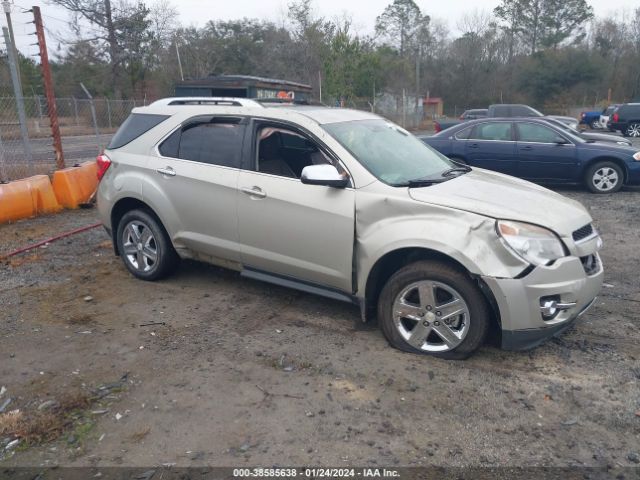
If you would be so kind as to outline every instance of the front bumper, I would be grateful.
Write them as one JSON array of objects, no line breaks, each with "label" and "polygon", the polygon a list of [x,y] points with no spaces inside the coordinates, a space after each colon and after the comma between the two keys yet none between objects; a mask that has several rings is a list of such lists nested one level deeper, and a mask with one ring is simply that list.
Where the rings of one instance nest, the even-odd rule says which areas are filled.
[{"label": "front bumper", "polygon": [[[596,254],[598,268],[587,273],[581,259],[574,256],[561,259],[547,267],[538,267],[522,278],[516,279],[507,279],[488,277],[482,277],[487,286],[491,289],[499,311],[502,333],[502,348],[509,350],[521,350],[535,347],[547,339],[564,331],[593,304],[602,286],[604,273],[599,256]],[[545,319],[541,311],[540,299],[554,296],[565,304],[574,304],[569,308],[558,312],[553,318]]]}]

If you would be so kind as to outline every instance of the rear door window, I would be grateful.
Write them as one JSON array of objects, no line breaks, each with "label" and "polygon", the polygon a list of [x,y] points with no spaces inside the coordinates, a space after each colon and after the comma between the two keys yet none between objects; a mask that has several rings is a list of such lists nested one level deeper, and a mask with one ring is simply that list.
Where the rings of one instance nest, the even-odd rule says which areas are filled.
[{"label": "rear door window", "polygon": [[131,114],[121,126],[111,140],[107,148],[111,150],[121,148],[134,140],[161,123],[169,117],[165,115],[145,114]]},{"label": "rear door window", "polygon": [[239,168],[245,127],[240,118],[212,118],[190,121],[172,134],[160,144],[159,151],[162,156],[228,167]]},{"label": "rear door window", "polygon": [[512,126],[511,122],[492,122],[488,123],[483,123],[475,126],[471,135],[469,138],[476,140],[503,141],[512,141]]}]

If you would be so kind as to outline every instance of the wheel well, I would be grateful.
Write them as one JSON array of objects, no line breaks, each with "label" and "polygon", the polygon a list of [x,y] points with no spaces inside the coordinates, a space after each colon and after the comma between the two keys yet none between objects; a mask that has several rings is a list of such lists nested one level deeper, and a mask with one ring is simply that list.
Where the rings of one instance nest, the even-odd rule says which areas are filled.
[{"label": "wheel well", "polygon": [[111,229],[113,245],[115,254],[119,255],[117,244],[117,232],[120,221],[125,214],[130,211],[136,209],[145,210],[157,218],[158,218],[154,211],[145,203],[140,200],[133,198],[123,198],[116,203],[112,209],[111,214]]},{"label": "wheel well", "polygon": [[367,321],[374,319],[377,311],[377,300],[384,286],[390,277],[400,269],[409,264],[417,261],[426,260],[435,260],[445,263],[462,272],[467,274],[478,283],[480,289],[483,293],[492,309],[495,304],[495,299],[487,298],[492,296],[490,291],[479,278],[469,273],[467,269],[459,262],[453,258],[441,252],[423,248],[403,248],[387,253],[376,262],[368,276],[365,289],[366,309],[365,316]]},{"label": "wheel well", "polygon": [[618,165],[622,169],[624,176],[624,183],[626,183],[628,179],[628,174],[627,167],[623,161],[617,158],[607,157],[601,157],[590,160],[586,166],[584,172],[584,177],[586,177],[587,170],[597,163],[602,162],[612,162]]}]

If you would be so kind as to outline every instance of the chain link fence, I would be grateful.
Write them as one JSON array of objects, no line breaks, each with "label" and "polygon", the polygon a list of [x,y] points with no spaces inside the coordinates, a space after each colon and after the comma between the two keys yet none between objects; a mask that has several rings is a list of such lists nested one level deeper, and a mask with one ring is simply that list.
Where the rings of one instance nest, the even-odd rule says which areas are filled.
[{"label": "chain link fence", "polygon": [[324,103],[330,106],[341,107],[367,111],[372,112],[385,118],[409,130],[416,130],[425,129],[431,118],[424,110],[422,99],[418,99],[414,96],[388,93],[377,94],[375,100],[368,98],[332,99]]},{"label": "chain link fence", "polygon": [[[21,125],[18,104],[15,97],[0,97],[0,182],[15,180],[38,174],[50,174],[56,169],[55,156],[52,139],[46,98],[41,96],[19,98],[24,106],[26,125]],[[56,103],[65,161],[67,167],[95,158],[108,143],[111,137],[128,116],[134,107],[145,105],[144,101],[130,100],[56,98]]]}]

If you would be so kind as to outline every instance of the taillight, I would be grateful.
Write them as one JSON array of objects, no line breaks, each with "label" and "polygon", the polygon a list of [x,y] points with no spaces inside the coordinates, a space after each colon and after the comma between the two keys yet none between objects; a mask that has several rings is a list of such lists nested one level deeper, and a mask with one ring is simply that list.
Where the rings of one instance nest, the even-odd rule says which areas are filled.
[{"label": "taillight", "polygon": [[97,178],[99,182],[103,177],[111,165],[111,161],[106,155],[102,154],[96,158],[97,168],[98,166],[97,173]]},{"label": "taillight", "polygon": [[586,116],[586,113],[584,112],[581,113],[581,117],[583,120]]},{"label": "taillight", "polygon": [[438,133],[442,131],[441,125],[437,122],[435,122],[434,125],[435,133]]},{"label": "taillight", "polygon": [[618,122],[619,120],[619,115],[618,113],[614,113],[612,118],[613,122]]}]

